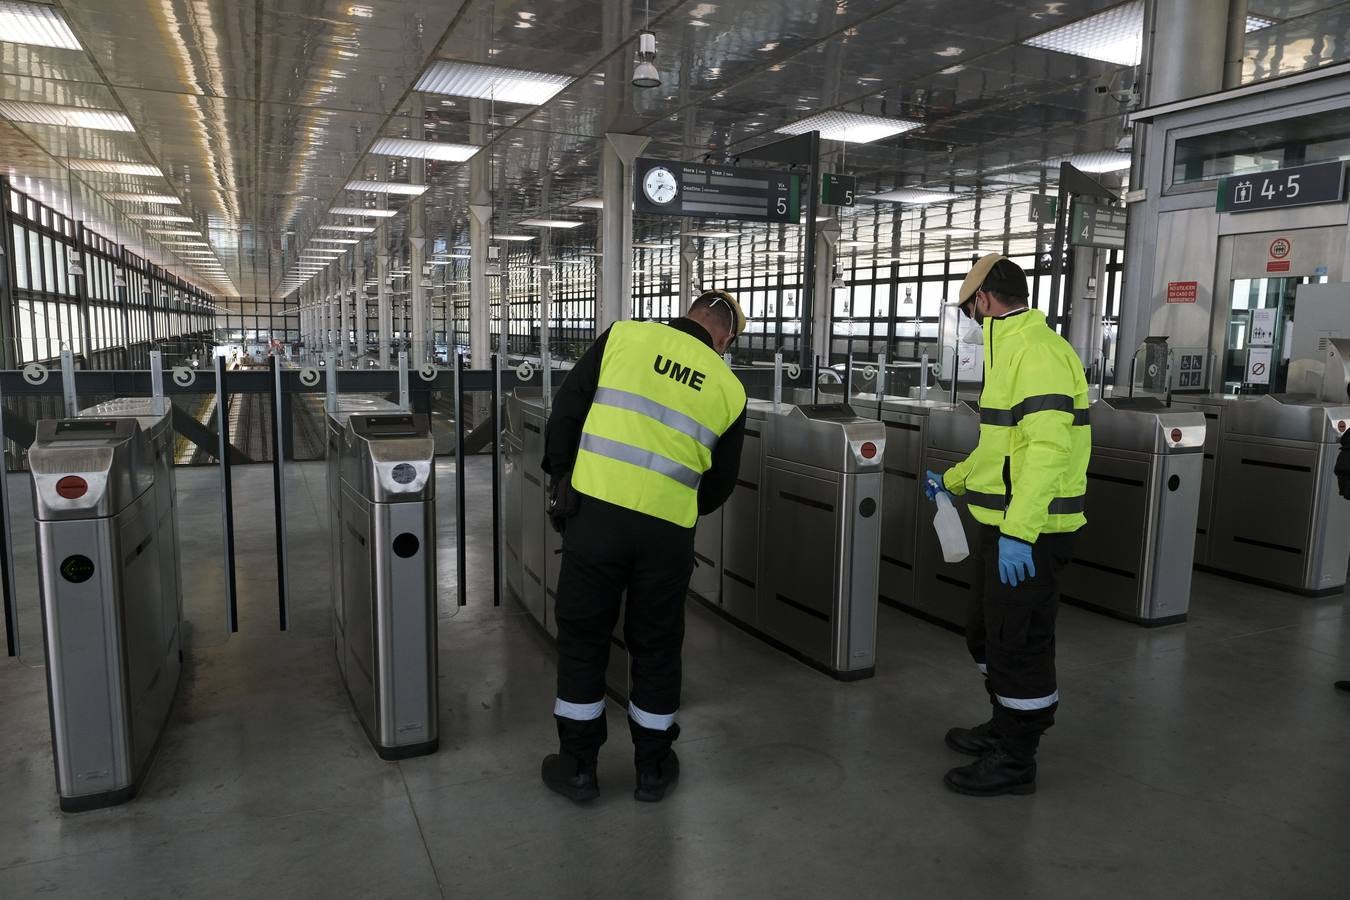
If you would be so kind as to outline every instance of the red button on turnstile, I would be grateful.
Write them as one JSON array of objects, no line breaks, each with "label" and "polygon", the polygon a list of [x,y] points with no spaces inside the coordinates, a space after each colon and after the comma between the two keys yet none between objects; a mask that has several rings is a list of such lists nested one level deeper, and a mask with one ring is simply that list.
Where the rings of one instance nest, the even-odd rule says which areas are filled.
[{"label": "red button on turnstile", "polygon": [[1175,443],[1181,442],[1183,434],[1180,428],[1174,428],[1171,432],[1171,440]]},{"label": "red button on turnstile", "polygon": [[869,441],[862,444],[860,449],[860,453],[863,458],[868,460],[872,459],[876,456],[877,450],[876,445]]},{"label": "red button on turnstile", "polygon": [[56,485],[56,491],[63,499],[78,499],[87,493],[88,485],[85,479],[79,476],[72,475],[61,478]]}]

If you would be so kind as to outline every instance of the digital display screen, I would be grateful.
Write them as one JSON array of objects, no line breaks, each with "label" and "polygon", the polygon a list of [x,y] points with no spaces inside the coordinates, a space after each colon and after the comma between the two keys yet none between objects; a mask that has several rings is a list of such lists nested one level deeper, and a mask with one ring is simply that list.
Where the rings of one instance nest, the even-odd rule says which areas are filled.
[{"label": "digital display screen", "polygon": [[393,435],[416,435],[421,433],[415,417],[411,415],[385,415],[381,416],[365,416],[362,431],[368,434],[388,436]]},{"label": "digital display screen", "polygon": [[836,404],[826,404],[808,405],[800,407],[806,417],[814,420],[829,421],[851,420],[857,417],[850,405],[842,403]]},{"label": "digital display screen", "polygon": [[102,434],[115,433],[117,429],[117,420],[84,419],[75,419],[71,420],[62,420],[56,424],[56,434],[77,434],[83,436],[91,434]]}]

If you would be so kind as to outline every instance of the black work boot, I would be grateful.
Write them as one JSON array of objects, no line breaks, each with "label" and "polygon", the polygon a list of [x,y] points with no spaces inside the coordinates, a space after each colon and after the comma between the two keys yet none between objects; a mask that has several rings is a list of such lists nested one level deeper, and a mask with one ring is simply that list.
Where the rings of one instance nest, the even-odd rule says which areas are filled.
[{"label": "black work boot", "polygon": [[658,802],[663,799],[666,791],[679,780],[679,761],[671,746],[678,737],[680,730],[678,724],[674,724],[668,729],[663,731],[641,727],[631,717],[629,721],[634,747],[634,755],[636,774],[635,799],[644,802]]},{"label": "black work boot", "polygon": [[552,790],[576,802],[585,802],[595,799],[599,794],[597,768],[595,762],[587,763],[570,754],[560,753],[546,756],[541,766],[541,776],[545,784]]},{"label": "black work boot", "polygon": [[607,736],[607,719],[602,715],[592,720],[577,720],[555,715],[560,747],[560,752],[545,757],[541,766],[541,778],[550,789],[577,802],[590,801],[599,795],[597,772],[598,753]]},{"label": "black work boot", "polygon": [[666,791],[679,780],[679,763],[677,755],[673,749],[668,751],[664,759],[657,765],[637,770],[634,798],[642,802],[659,802],[664,798]]},{"label": "black work boot", "polygon": [[1036,764],[1033,757],[1012,757],[1000,745],[973,763],[947,771],[943,781],[949,789],[958,793],[975,796],[994,796],[1004,794],[1030,794],[1035,792]]},{"label": "black work boot", "polygon": [[982,756],[996,749],[998,745],[998,732],[993,719],[971,728],[952,728],[946,733],[945,742],[948,747],[955,751],[977,757]]}]

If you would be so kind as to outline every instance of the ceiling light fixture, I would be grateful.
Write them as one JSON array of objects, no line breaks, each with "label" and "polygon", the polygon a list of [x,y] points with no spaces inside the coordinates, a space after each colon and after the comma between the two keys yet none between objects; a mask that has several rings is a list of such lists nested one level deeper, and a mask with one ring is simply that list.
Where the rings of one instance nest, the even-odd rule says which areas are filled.
[{"label": "ceiling light fixture", "polygon": [[384,209],[372,209],[353,207],[340,207],[330,210],[330,214],[340,216],[350,216],[376,218],[392,218],[398,215],[398,210]]},{"label": "ceiling light fixture", "polygon": [[73,50],[83,49],[67,23],[57,10],[50,6],[31,3],[3,0],[0,4],[0,41]]},{"label": "ceiling light fixture", "polygon": [[166,205],[181,205],[181,200],[171,195],[164,195],[118,192],[111,192],[103,195],[111,200],[140,203]]},{"label": "ceiling light fixture", "polygon": [[191,217],[179,215],[165,214],[143,213],[145,214],[132,214],[128,217],[133,220],[151,222],[178,222],[189,223],[194,221]]},{"label": "ceiling light fixture", "polygon": [[510,242],[526,242],[536,240],[538,236],[530,235],[494,235],[495,240]]},{"label": "ceiling light fixture", "polygon": [[572,83],[573,78],[569,76],[487,65],[446,60],[434,61],[417,83],[414,90],[429,93],[535,106],[546,103]]},{"label": "ceiling light fixture", "polygon": [[[1125,66],[1136,66],[1141,62],[1144,21],[1144,0],[1134,0],[1024,40],[1025,45]],[[1274,20],[1256,16],[1247,16],[1245,30],[1248,34],[1275,24]]]},{"label": "ceiling light fixture", "polygon": [[148,229],[145,233],[151,235],[184,236],[201,236],[201,231],[184,229],[179,230],[171,229]]},{"label": "ceiling light fixture", "polygon": [[424,159],[453,162],[464,162],[474,156],[481,148],[473,145],[393,138],[381,138],[374,143],[369,152],[375,155],[405,158]]},{"label": "ceiling light fixture", "polygon": [[1100,174],[1125,170],[1131,166],[1131,153],[1115,150],[1108,150],[1074,155],[1047,160],[1044,164],[1045,168],[1057,167],[1060,163],[1066,161],[1082,172],[1093,174]]},{"label": "ceiling light fixture", "polygon": [[376,229],[370,226],[336,225],[321,225],[318,230],[325,231],[346,233],[369,234],[374,233]]},{"label": "ceiling light fixture", "polygon": [[314,238],[311,243],[322,244],[356,245],[360,243],[359,239],[343,238]]},{"label": "ceiling light fixture", "polygon": [[152,177],[164,177],[162,171],[155,165],[108,160],[77,158],[66,158],[62,160],[67,167],[75,171],[90,172],[102,174],[117,174]]},{"label": "ceiling light fixture", "polygon": [[579,200],[569,205],[569,208],[584,209],[602,209],[604,205],[602,197],[591,197]]},{"label": "ceiling light fixture", "polygon": [[858,197],[859,200],[874,202],[889,202],[913,205],[924,205],[949,202],[961,199],[961,195],[953,193],[913,188],[900,188],[894,190],[866,196]]},{"label": "ceiling light fixture", "polygon": [[582,221],[534,218],[530,219],[522,220],[518,223],[520,226],[531,227],[550,228],[569,229],[578,227],[584,224]]},{"label": "ceiling light fixture", "polygon": [[659,87],[662,83],[659,72],[655,65],[657,47],[655,34],[650,30],[649,0],[646,5],[646,25],[639,35],[638,47],[635,56],[635,66],[631,82],[635,87],[646,89]]},{"label": "ceiling light fixture", "polygon": [[728,231],[722,231],[710,229],[705,229],[686,232],[681,232],[681,236],[690,237],[696,237],[708,239],[727,239],[737,237],[740,232]]},{"label": "ceiling light fixture", "polygon": [[826,111],[775,129],[777,133],[799,135],[818,130],[823,139],[854,143],[870,143],[919,128],[922,124],[914,121],[841,111]]},{"label": "ceiling light fixture", "polygon": [[420,196],[428,190],[427,185],[416,185],[403,183],[359,180],[354,180],[346,184],[345,189],[351,191],[413,196]]},{"label": "ceiling light fixture", "polygon": [[0,101],[0,116],[15,122],[108,131],[131,132],[135,130],[129,119],[122,113],[97,109],[15,101]]}]

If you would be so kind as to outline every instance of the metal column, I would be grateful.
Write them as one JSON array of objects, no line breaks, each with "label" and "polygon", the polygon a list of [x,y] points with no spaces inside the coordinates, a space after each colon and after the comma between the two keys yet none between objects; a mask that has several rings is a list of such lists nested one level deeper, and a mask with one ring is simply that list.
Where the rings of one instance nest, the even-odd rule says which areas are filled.
[{"label": "metal column", "polygon": [[366,269],[363,261],[355,269],[354,285],[355,293],[355,349],[354,358],[360,365],[364,366],[364,358],[367,352],[367,316]]},{"label": "metal column", "polygon": [[649,137],[629,134],[607,133],[603,151],[602,172],[601,250],[603,254],[596,307],[596,335],[600,334],[615,322],[631,318],[633,202],[632,163],[650,141]]}]

